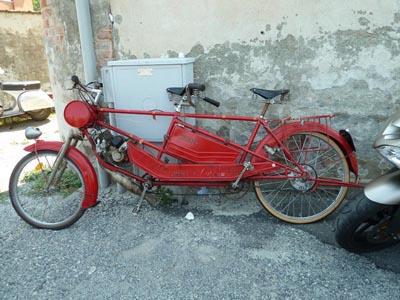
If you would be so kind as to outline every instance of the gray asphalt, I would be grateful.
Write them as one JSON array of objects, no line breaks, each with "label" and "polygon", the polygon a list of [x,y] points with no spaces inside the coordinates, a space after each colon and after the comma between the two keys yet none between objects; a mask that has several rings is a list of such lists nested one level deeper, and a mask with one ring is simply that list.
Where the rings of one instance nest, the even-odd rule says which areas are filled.
[{"label": "gray asphalt", "polygon": [[[90,210],[72,227],[58,232],[33,229],[18,218],[7,199],[3,198],[0,205],[1,224],[0,229],[0,299],[347,299],[400,299],[400,276],[397,270],[390,267],[390,260],[398,258],[398,247],[366,257],[348,253],[334,245],[332,227],[335,215],[313,225],[296,226],[283,223],[265,212],[252,194],[239,201],[227,200],[209,196],[189,198],[189,205],[174,204],[164,207],[152,208],[146,204],[138,215],[131,213],[137,202],[137,197],[131,194],[118,194],[113,186],[100,195],[101,204]],[[189,211],[194,214],[194,220],[188,220],[184,218]],[[382,266],[381,256],[388,266]]]}]

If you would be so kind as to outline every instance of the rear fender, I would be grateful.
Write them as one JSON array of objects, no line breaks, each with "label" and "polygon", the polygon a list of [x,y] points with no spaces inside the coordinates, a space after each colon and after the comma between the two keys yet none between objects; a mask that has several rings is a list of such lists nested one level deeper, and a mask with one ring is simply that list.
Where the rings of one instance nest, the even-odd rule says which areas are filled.
[{"label": "rear fender", "polygon": [[[82,208],[85,209],[93,206],[97,204],[98,189],[98,185],[97,176],[95,171],[92,165],[88,159],[84,154],[74,147],[70,147],[67,152],[66,156],[77,165],[81,172],[85,183],[85,195],[84,199],[82,203]],[[34,152],[37,150],[50,150],[58,152],[61,148],[63,144],[62,142],[54,141],[45,141],[39,140],[34,144],[32,144],[24,148],[25,151],[30,152]]]},{"label": "rear fender", "polygon": [[[285,124],[272,131],[273,133],[279,141],[293,134],[304,132],[317,132],[326,135],[336,142],[339,146],[343,152],[349,165],[351,171],[358,177],[358,164],[355,153],[352,147],[346,139],[338,132],[332,128],[320,123],[312,122],[298,122],[292,123]],[[275,138],[270,134],[269,134],[259,143],[255,151],[257,153],[263,153],[263,146],[266,144],[272,147],[276,146],[277,142]]]}]

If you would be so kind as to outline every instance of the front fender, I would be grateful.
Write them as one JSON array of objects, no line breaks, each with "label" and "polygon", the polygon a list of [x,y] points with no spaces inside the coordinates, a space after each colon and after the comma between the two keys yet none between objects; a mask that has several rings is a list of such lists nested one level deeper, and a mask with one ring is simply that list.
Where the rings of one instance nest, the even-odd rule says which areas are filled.
[{"label": "front fender", "polygon": [[395,205],[400,204],[400,169],[395,171],[389,172],[375,179],[366,185],[364,189],[364,193],[367,198],[372,201],[378,203],[388,205]]},{"label": "front fender", "polygon": [[[77,165],[81,172],[85,183],[85,195],[84,199],[82,203],[82,208],[85,209],[93,206],[97,204],[98,189],[98,185],[97,176],[95,171],[92,165],[88,159],[84,154],[74,147],[70,147],[67,152],[66,156]],[[23,149],[28,152],[33,152],[37,150],[50,150],[58,152],[61,148],[63,144],[62,142],[54,141],[46,141],[38,140],[35,144],[31,144]]]},{"label": "front fender", "polygon": [[[338,132],[332,128],[320,123],[314,122],[294,122],[290,123],[284,124],[273,130],[273,133],[278,140],[281,140],[291,135],[302,132],[317,132],[326,135],[335,141],[339,146],[343,152],[349,165],[351,171],[358,177],[358,164],[355,153],[352,147],[344,137]],[[275,138],[270,134],[269,134],[259,143],[255,151],[257,153],[261,153],[264,144],[266,144],[272,147],[276,146],[277,143]]]}]

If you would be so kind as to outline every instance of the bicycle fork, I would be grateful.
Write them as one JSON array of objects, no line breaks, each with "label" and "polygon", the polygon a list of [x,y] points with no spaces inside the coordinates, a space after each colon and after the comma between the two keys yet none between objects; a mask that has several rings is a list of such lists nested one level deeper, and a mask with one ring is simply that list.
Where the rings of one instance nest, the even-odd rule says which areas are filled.
[{"label": "bicycle fork", "polygon": [[[54,181],[56,184],[58,181],[62,176],[66,168],[66,164],[61,165],[62,163],[65,156],[70,146],[75,147],[76,147],[77,143],[78,143],[78,139],[71,134],[69,134],[67,139],[65,143],[64,143],[57,156],[48,180],[45,188],[47,192]],[[58,171],[58,176],[56,177],[58,169],[61,167],[61,168],[59,172]]]}]

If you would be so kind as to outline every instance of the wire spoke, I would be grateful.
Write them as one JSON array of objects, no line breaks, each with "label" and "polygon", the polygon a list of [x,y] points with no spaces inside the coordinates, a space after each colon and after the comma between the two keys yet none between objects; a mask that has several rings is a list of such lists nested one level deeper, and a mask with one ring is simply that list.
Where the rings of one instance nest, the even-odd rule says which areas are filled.
[{"label": "wire spoke", "polygon": [[[270,159],[286,165],[291,168],[300,170],[300,166],[306,174],[305,178],[297,177],[293,178],[261,180],[257,185],[255,185],[258,198],[266,209],[279,218],[286,221],[297,223],[308,223],[318,220],[332,212],[343,199],[348,187],[340,186],[340,182],[349,182],[349,168],[343,154],[338,146],[331,140],[322,134],[311,132],[305,132],[292,135],[281,141],[282,145],[282,149],[271,155]],[[279,175],[285,175],[281,171]]]}]

